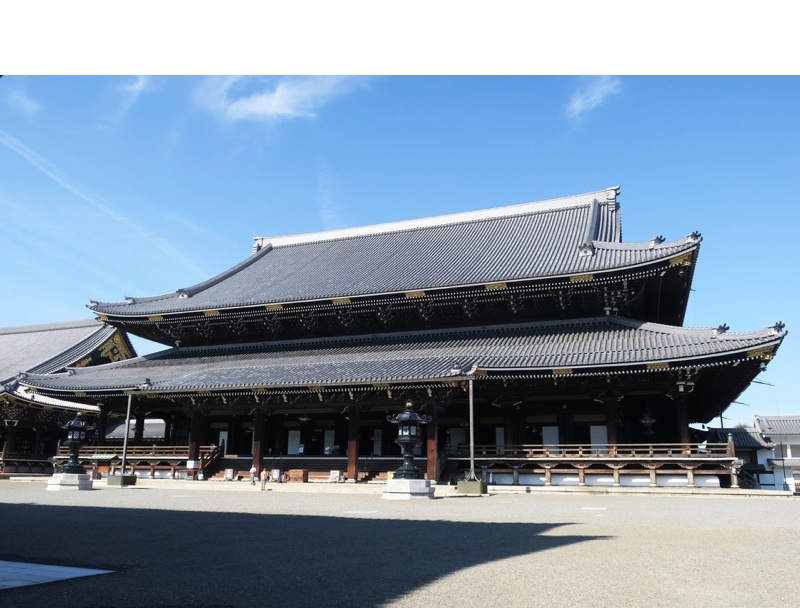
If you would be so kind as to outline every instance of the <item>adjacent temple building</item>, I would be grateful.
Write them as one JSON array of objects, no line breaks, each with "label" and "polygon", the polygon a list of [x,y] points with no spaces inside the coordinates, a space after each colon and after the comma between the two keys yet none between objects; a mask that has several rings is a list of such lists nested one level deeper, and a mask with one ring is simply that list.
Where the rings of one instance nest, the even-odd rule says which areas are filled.
[{"label": "adjacent temple building", "polygon": [[[350,480],[365,480],[395,469],[400,460],[395,427],[386,419],[410,403],[431,418],[418,462],[428,478],[448,482],[472,466],[493,483],[647,485],[736,485],[737,462],[730,444],[710,444],[693,435],[690,423],[707,423],[721,414],[769,363],[786,334],[782,324],[746,333],[731,333],[726,325],[703,329],[682,327],[701,240],[697,232],[673,241],[622,242],[618,187],[567,198],[394,223],[286,237],[256,239],[252,255],[234,267],[202,283],[166,294],[111,303],[92,302],[90,308],[104,325],[166,345],[162,352],[96,366],[70,367],[60,374],[33,369],[18,376],[15,384],[37,395],[98,406],[99,451],[114,451],[103,444],[109,416],[121,417],[131,403],[138,430],[147,418],[166,421],[162,445],[145,447],[130,461],[142,474],[175,476],[251,466],[312,471],[342,469]],[[471,434],[474,458],[468,459]]]}]

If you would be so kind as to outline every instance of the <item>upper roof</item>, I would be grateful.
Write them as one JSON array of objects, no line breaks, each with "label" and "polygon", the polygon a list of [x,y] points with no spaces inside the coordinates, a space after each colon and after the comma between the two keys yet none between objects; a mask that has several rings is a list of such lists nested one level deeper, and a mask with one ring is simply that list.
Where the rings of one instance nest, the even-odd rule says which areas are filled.
[{"label": "upper roof", "polygon": [[755,416],[755,426],[759,432],[769,437],[785,435],[800,435],[800,415],[792,416]]},{"label": "upper roof", "polygon": [[638,365],[666,363],[669,367],[717,365],[720,357],[739,353],[738,360],[757,358],[780,343],[786,333],[775,327],[751,333],[721,333],[714,329],[689,329],[611,317],[481,327],[250,344],[175,349],[107,365],[76,369],[62,374],[27,374],[20,383],[53,392],[115,392],[144,387],[147,392],[181,392],[279,388],[283,389],[380,383],[433,381],[474,374],[478,369],[493,373],[517,371],[548,374],[557,368],[568,368],[573,373],[611,373]]},{"label": "upper roof", "polygon": [[131,298],[115,303],[91,303],[90,308],[98,314],[118,317],[169,314],[407,292],[496,283],[563,277],[635,267],[676,256],[698,246],[699,234],[666,244],[660,236],[643,243],[622,243],[620,213],[617,201],[618,187],[554,200],[379,225],[278,238],[256,238],[255,253],[235,267],[198,285],[155,297]]},{"label": "upper roof", "polygon": [[111,337],[118,330],[91,319],[78,321],[4,328],[0,328],[0,384],[10,381],[19,373],[26,371],[41,373],[47,373],[60,370],[79,361]]}]

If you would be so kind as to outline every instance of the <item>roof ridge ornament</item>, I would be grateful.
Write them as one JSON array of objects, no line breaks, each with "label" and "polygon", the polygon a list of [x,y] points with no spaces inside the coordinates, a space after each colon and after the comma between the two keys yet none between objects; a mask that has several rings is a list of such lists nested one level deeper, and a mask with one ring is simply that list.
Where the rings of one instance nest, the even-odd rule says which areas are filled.
[{"label": "roof ridge ornament", "polygon": [[770,334],[773,335],[777,335],[784,332],[785,328],[785,324],[783,322],[779,321],[774,324],[775,325],[770,326]]},{"label": "roof ridge ornament", "polygon": [[650,244],[649,248],[652,249],[658,245],[659,245],[665,242],[665,239],[662,234],[654,237],[650,240]]},{"label": "roof ridge ornament", "polygon": [[715,338],[722,334],[726,333],[730,328],[726,323],[723,323],[718,326],[712,330],[712,338]]},{"label": "roof ridge ornament", "polygon": [[702,236],[700,232],[695,230],[691,234],[686,237],[686,243],[689,244],[698,243],[702,241]]}]

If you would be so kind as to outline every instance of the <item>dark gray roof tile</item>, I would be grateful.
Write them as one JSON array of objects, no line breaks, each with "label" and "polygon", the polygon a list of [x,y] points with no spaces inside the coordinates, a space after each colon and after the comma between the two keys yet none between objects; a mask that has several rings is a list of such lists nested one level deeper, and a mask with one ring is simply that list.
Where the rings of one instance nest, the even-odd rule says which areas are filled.
[{"label": "dark gray roof tile", "polygon": [[[619,210],[614,189],[561,199],[420,220],[329,232],[261,240],[262,249],[239,265],[198,285],[167,294],[115,303],[93,303],[91,308],[100,315],[148,315],[350,297],[565,276],[634,267],[667,258],[696,247],[699,240],[684,240],[654,246],[650,243],[621,244]],[[587,246],[593,254],[580,255]]]},{"label": "dark gray roof tile", "polygon": [[657,362],[681,362],[691,359],[692,366],[702,364],[703,359],[740,351],[745,359],[749,350],[771,344],[778,345],[785,334],[771,329],[748,333],[726,333],[716,338],[713,329],[686,329],[613,317],[471,328],[224,346],[171,349],[156,354],[107,365],[73,370],[72,374],[28,375],[21,383],[43,389],[74,391],[110,391],[137,387],[149,378],[155,391],[220,390],[242,388],[362,384],[447,379],[454,364],[465,370],[475,367],[491,371],[532,370],[545,372],[553,368],[568,367],[579,373],[581,367],[619,366]]},{"label": "dark gray roof tile", "polygon": [[116,330],[92,319],[78,321],[4,328],[0,328],[0,382],[7,382],[23,371],[46,373],[61,369],[74,363],[92,351],[110,337]]}]

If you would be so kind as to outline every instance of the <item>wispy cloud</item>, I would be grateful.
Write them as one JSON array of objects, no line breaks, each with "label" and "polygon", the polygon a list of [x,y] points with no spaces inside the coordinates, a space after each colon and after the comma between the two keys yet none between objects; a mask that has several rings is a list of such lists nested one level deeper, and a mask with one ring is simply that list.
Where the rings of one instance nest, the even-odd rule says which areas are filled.
[{"label": "wispy cloud", "polygon": [[195,98],[200,105],[230,121],[270,121],[301,118],[315,118],[322,107],[336,98],[346,94],[363,83],[363,79],[352,77],[287,77],[272,79],[238,77],[214,78],[206,80],[197,91]]},{"label": "wispy cloud", "polygon": [[137,102],[142,94],[152,87],[152,79],[144,76],[137,76],[132,79],[127,80],[115,87],[115,93],[120,97],[120,105],[115,114],[101,124],[101,128],[120,122]]},{"label": "wispy cloud", "polygon": [[578,121],[582,118],[585,113],[596,108],[601,105],[612,95],[617,93],[621,90],[622,84],[619,78],[605,76],[589,78],[584,82],[582,87],[572,95],[566,110],[568,117],[573,120]]},{"label": "wispy cloud", "polygon": [[336,178],[327,166],[323,166],[321,170],[317,173],[316,196],[318,205],[319,215],[323,225],[323,230],[333,230],[346,227],[345,222],[341,218],[341,214],[339,206],[335,198]]},{"label": "wispy cloud", "polygon": [[56,169],[43,157],[12,136],[0,129],[0,143],[18,155],[38,170],[72,194],[98,211],[122,225],[124,229],[150,245],[163,254],[177,261],[185,267],[194,272],[198,272],[198,267],[192,260],[183,254],[169,242],[152,233],[136,222],[117,211],[112,207],[60,175]]},{"label": "wispy cloud", "polygon": [[28,95],[23,91],[19,89],[10,89],[3,94],[3,99],[6,104],[26,115],[29,119],[34,117],[41,111],[42,107],[39,103]]}]

